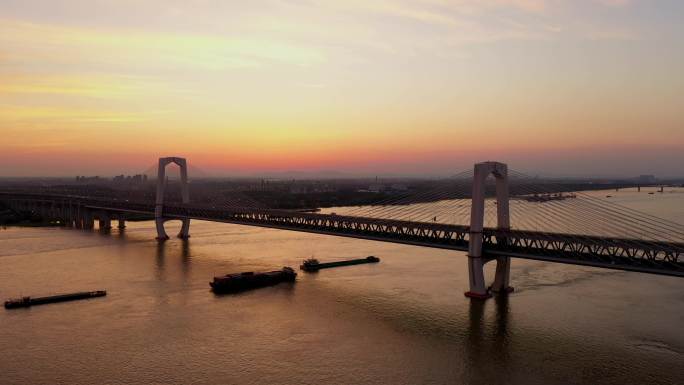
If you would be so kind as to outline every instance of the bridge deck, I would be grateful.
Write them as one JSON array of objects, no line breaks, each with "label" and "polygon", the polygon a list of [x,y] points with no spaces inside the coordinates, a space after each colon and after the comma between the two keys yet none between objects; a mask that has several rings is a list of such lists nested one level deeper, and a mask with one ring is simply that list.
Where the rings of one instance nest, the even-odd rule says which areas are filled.
[{"label": "bridge deck", "polygon": [[[485,228],[483,234],[485,255],[490,258],[501,256],[530,259],[684,277],[684,243],[663,242],[646,240],[602,237],[572,234]],[[294,212],[285,210],[261,209],[219,208],[194,204],[164,205],[164,216],[168,218],[186,218],[314,233],[463,251],[468,251],[469,227],[458,225],[381,219],[327,214]],[[57,203],[66,201],[94,210],[148,214],[154,214],[154,203],[139,202],[111,199],[96,199],[83,197],[36,194],[0,194],[0,199],[15,199]]]}]

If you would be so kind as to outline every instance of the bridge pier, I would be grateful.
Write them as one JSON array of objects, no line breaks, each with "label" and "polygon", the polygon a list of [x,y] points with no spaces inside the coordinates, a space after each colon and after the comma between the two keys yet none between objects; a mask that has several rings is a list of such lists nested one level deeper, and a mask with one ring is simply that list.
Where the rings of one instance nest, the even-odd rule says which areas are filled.
[{"label": "bridge pier", "polygon": [[[166,232],[164,227],[164,223],[168,221],[174,219],[166,218],[155,218],[155,223],[157,231],[157,235],[156,239],[160,241],[164,241],[170,238]],[[190,223],[190,219],[180,219],[182,223],[181,228],[177,236],[178,238],[182,239],[186,239],[190,238],[189,229]]]},{"label": "bridge pier", "polygon": [[[484,299],[491,297],[491,292],[504,294],[514,291],[509,285],[510,273],[510,257],[500,257],[494,258],[483,255],[483,236],[485,205],[485,181],[491,173],[496,179],[497,219],[497,228],[505,230],[510,229],[509,198],[508,178],[507,165],[496,162],[483,162],[475,165],[474,169],[471,210],[471,220],[469,232],[469,244],[468,261],[470,290],[464,294],[469,298]],[[484,267],[486,263],[496,259],[497,263],[495,278],[492,286],[487,287],[485,282]],[[506,239],[497,239],[497,242],[506,242]]]},{"label": "bridge pier", "polygon": [[496,261],[497,261],[495,276],[495,278],[490,289],[493,293],[504,294],[509,293],[514,291],[514,288],[509,285],[510,281],[510,267],[511,261],[509,257],[497,257]]},{"label": "bridge pier", "polygon": [[190,238],[189,231],[190,223],[190,219],[185,218],[187,219],[182,219],[182,224],[180,232],[179,230],[178,238],[185,239],[186,239]]},{"label": "bridge pier", "polygon": [[[180,168],[181,184],[181,193],[182,203],[189,203],[189,191],[186,159],[177,157],[159,158],[158,168],[155,213],[155,223],[157,231],[157,235],[156,239],[162,241],[169,239],[164,227],[164,222],[170,219],[163,216],[164,207],[165,177],[165,169],[168,164],[173,163],[177,164]],[[189,232],[190,218],[181,218],[182,226],[178,236],[179,238],[186,239],[190,237]]]},{"label": "bridge pier", "polygon": [[84,224],[83,228],[86,229],[90,230],[94,229],[94,216],[91,210],[84,210],[83,212]]},{"label": "bridge pier", "polygon": [[111,218],[108,212],[101,212],[99,213],[98,214],[98,226],[100,230],[104,230],[107,231],[111,230],[112,226],[111,225]]},{"label": "bridge pier", "polygon": [[70,202],[69,201],[69,206],[66,211],[66,215],[67,227],[75,228],[76,226],[76,217],[74,214],[74,209]]},{"label": "bridge pier", "polygon": [[66,202],[63,202],[62,209],[62,219],[64,222],[64,226],[68,228],[74,227],[73,226],[73,221],[71,217],[71,210],[70,203],[68,206]]},{"label": "bridge pier", "polygon": [[164,222],[165,222],[164,218],[157,218],[156,217],[155,222],[157,233],[157,237],[155,238],[159,241],[164,241],[169,239],[169,237],[166,232],[164,228]]},{"label": "bridge pier", "polygon": [[125,214],[121,213],[119,214],[118,215],[118,229],[121,230],[125,229],[126,227],[126,223]]},{"label": "bridge pier", "polygon": [[486,262],[484,258],[480,257],[473,257],[469,255],[468,258],[469,280],[469,291],[465,293],[465,297],[480,299],[486,299],[491,297],[491,295],[487,289],[485,281],[484,266]]},{"label": "bridge pier", "polygon": [[105,219],[99,219],[98,222],[98,226],[99,230],[111,230],[111,223],[109,220]]}]

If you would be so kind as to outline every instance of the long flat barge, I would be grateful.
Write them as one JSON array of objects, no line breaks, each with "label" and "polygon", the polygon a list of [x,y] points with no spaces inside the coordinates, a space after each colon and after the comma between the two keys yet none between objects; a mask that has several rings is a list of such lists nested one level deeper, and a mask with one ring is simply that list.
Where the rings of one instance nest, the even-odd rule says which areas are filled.
[{"label": "long flat barge", "polygon": [[29,307],[34,305],[38,305],[61,302],[69,301],[92,298],[106,296],[106,290],[100,290],[98,291],[90,291],[56,295],[43,297],[33,297],[27,296],[16,299],[10,299],[5,301],[4,305],[6,309]]},{"label": "long flat barge", "polygon": [[367,256],[369,257],[358,259],[349,260],[330,262],[322,263],[315,259],[308,259],[304,261],[300,268],[307,272],[315,272],[321,269],[343,266],[371,263],[376,263],[380,261],[380,259],[374,256]]},{"label": "long flat barge", "polygon": [[284,267],[280,270],[265,272],[247,272],[232,274],[216,277],[210,283],[213,292],[219,294],[240,292],[251,289],[275,285],[282,282],[295,282],[297,274],[291,267]]}]

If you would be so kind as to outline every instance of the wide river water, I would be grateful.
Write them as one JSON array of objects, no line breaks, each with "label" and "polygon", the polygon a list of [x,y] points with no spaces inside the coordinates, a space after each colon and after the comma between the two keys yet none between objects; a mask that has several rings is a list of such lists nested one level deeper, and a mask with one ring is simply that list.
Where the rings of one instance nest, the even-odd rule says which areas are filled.
[{"label": "wide river water", "polygon": [[[506,299],[470,302],[462,293],[469,288],[465,253],[303,233],[193,221],[190,241],[172,240],[158,245],[152,222],[129,223],[125,231],[112,230],[110,234],[55,228],[8,228],[0,231],[0,298],[100,289],[109,291],[105,298],[0,311],[0,384],[583,384],[684,384],[684,279],[515,259],[510,276],[516,291]],[[375,255],[381,258],[380,264],[352,266],[299,275],[296,282],[235,295],[217,296],[210,292],[208,283],[215,274],[296,266],[309,256],[326,260]],[[681,223],[684,216],[684,190],[652,195],[631,191],[611,192],[615,201]],[[168,232],[177,231],[177,223],[168,223]]]}]

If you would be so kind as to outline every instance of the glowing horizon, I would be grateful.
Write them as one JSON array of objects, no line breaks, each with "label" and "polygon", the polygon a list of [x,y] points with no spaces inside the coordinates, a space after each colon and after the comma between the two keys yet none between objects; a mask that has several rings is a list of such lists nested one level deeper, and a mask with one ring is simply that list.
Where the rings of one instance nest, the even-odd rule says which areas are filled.
[{"label": "glowing horizon", "polygon": [[684,175],[684,89],[682,40],[684,31],[678,16],[684,13],[684,5],[676,1],[604,0],[558,1],[545,0],[397,1],[265,1],[254,5],[206,0],[197,2],[67,1],[41,2],[0,0],[0,150],[3,154],[0,176],[107,175],[142,172],[159,156],[178,155],[220,175],[292,170],[337,170],[349,173],[438,174],[461,170],[474,161],[497,159],[511,163],[517,169],[563,175]]}]

